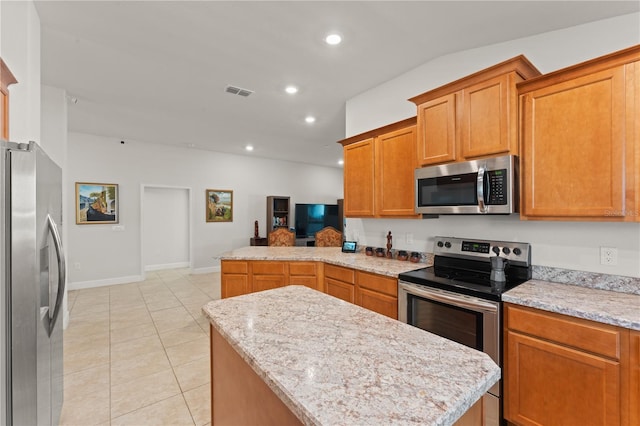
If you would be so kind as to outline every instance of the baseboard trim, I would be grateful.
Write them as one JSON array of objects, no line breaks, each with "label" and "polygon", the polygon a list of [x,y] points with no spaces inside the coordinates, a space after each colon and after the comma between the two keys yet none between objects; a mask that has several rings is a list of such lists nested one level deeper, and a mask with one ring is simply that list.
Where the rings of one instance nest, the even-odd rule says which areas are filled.
[{"label": "baseboard trim", "polygon": [[68,283],[68,290],[78,290],[99,287],[119,284],[123,284],[143,281],[143,277],[139,275],[134,275],[132,276],[126,276],[100,280],[79,282],[74,282]]},{"label": "baseboard trim", "polygon": [[145,266],[145,272],[162,270],[171,269],[175,269],[189,267],[191,263],[187,262],[179,262],[177,263],[150,265]]},{"label": "baseboard trim", "polygon": [[209,273],[218,272],[222,271],[220,266],[215,266],[213,267],[199,268],[195,268],[191,270],[192,275],[193,274],[204,274]]}]

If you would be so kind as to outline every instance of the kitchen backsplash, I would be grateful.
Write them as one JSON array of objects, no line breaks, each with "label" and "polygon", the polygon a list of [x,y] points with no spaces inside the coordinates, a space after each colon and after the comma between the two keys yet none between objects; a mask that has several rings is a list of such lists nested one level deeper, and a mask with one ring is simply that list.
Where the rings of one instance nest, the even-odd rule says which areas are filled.
[{"label": "kitchen backsplash", "polygon": [[640,278],[589,272],[542,266],[533,265],[533,279],[580,286],[585,287],[640,295]]},{"label": "kitchen backsplash", "polygon": [[[583,271],[544,266],[532,265],[532,277],[533,279],[596,289],[606,290],[640,295],[640,278]],[[433,253],[419,252],[420,254],[420,262],[428,266],[432,265],[434,256]],[[397,255],[397,250],[392,249],[394,260]],[[358,248],[364,251],[364,246]]]}]

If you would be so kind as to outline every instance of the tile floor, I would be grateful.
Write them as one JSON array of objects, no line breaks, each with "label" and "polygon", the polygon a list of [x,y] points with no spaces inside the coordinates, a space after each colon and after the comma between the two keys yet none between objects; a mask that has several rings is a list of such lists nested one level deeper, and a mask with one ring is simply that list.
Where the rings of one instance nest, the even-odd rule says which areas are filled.
[{"label": "tile floor", "polygon": [[210,421],[208,322],[201,312],[202,305],[211,300],[220,298],[220,273],[190,275],[188,268],[147,273],[147,279],[143,282],[72,291],[68,293],[69,325],[64,335],[64,402],[60,425],[208,425]]}]

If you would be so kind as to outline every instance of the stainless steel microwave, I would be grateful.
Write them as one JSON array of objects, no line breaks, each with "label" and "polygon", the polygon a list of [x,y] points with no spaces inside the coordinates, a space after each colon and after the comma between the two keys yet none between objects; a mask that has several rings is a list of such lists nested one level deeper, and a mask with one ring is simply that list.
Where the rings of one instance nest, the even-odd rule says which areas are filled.
[{"label": "stainless steel microwave", "polygon": [[416,214],[508,214],[517,213],[519,200],[518,161],[517,156],[503,156],[421,168],[415,169],[415,186]]}]

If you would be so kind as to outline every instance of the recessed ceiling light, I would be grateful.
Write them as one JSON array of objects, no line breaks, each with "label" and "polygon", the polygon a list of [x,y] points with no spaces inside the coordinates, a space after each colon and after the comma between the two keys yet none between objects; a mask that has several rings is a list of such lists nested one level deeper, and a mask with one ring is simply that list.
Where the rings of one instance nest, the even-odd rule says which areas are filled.
[{"label": "recessed ceiling light", "polygon": [[285,91],[289,94],[294,94],[298,92],[298,88],[294,86],[287,86],[285,89]]},{"label": "recessed ceiling light", "polygon": [[254,147],[251,145],[246,145],[245,150],[248,151],[253,151]]},{"label": "recessed ceiling light", "polygon": [[316,120],[316,118],[312,116],[307,116],[305,119],[306,122],[309,123],[314,123]]},{"label": "recessed ceiling light", "polygon": [[327,35],[325,39],[325,42],[330,45],[337,45],[341,43],[342,39],[342,38],[339,34],[335,33],[333,33],[328,35]]}]

